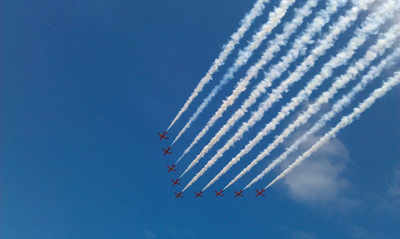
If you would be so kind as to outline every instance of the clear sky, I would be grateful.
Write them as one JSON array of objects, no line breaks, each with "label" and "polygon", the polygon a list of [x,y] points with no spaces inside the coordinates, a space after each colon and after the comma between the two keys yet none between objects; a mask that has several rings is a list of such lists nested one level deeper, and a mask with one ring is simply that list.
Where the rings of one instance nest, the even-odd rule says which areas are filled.
[{"label": "clear sky", "polygon": [[[214,198],[214,191],[222,188],[266,146],[277,133],[270,135],[240,163],[204,193],[204,198],[194,198],[194,192],[202,189],[215,175],[280,108],[281,102],[271,109],[271,114],[250,132],[195,184],[185,191],[184,198],[175,199],[175,192],[181,190],[234,132],[230,132],[200,163],[181,179],[183,185],[172,187],[171,179],[177,178],[239,105],[235,104],[197,146],[177,165],[177,172],[167,173],[167,164],[174,163],[232,90],[237,81],[262,53],[259,49],[249,63],[221,92],[193,125],[173,147],[173,154],[163,157],[161,148],[167,146],[233,62],[239,49],[243,48],[257,29],[268,19],[268,14],[280,1],[271,1],[232,54],[188,110],[169,131],[170,139],[160,141],[157,133],[166,129],[206,72],[244,16],[253,6],[255,0],[192,1],[166,1],[144,0],[130,1],[92,0],[70,1],[6,1],[1,2],[1,122],[1,166],[0,170],[1,200],[1,237],[14,239],[87,238],[290,238],[399,238],[400,188],[400,88],[396,87],[378,101],[357,120],[286,178],[267,190],[265,197],[255,197],[255,189],[263,188],[288,165],[287,163],[246,191],[243,198],[234,198],[234,190],[240,190],[293,141],[294,136],[259,166],[227,190],[224,197]],[[347,33],[343,34],[338,42],[304,78],[311,78],[334,53],[345,44],[360,21]],[[350,104],[355,106],[364,99],[399,67],[398,63],[375,81]],[[303,1],[297,1],[282,21],[289,21],[293,16],[293,7],[302,6]],[[293,96],[306,84],[300,82],[286,95]],[[341,119],[337,118],[319,134],[324,134]],[[352,6],[348,4],[334,16],[333,20]],[[298,136],[312,125],[308,124],[294,134]],[[301,147],[297,156],[312,145],[308,144]],[[377,40],[374,34],[366,44],[371,45]],[[359,57],[367,50],[363,46],[355,56]],[[343,73],[346,67],[340,67],[333,76]],[[280,24],[268,39],[282,30]],[[290,121],[286,121],[276,132],[281,132]],[[315,9],[325,8],[324,0]],[[242,103],[248,92],[237,101]],[[315,13],[305,20],[310,23]],[[254,81],[248,88],[255,87]]]}]

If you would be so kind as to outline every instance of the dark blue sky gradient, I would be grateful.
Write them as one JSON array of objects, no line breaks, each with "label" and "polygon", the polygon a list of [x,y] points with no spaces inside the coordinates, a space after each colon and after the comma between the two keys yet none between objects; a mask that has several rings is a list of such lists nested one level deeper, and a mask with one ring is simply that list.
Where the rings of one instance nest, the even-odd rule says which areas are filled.
[{"label": "dark blue sky gradient", "polygon": [[[173,154],[163,157],[161,148],[168,145],[235,59],[239,48],[243,48],[252,35],[268,18],[268,12],[280,1],[272,1],[267,5],[263,16],[258,18],[219,72],[170,131],[170,141],[158,141],[157,132],[165,130],[206,72],[244,16],[251,8],[255,1],[226,0],[222,1],[156,1],[152,0],[126,1],[52,1],[39,0],[26,2],[2,1],[1,9],[1,237],[17,239],[83,238],[290,238],[395,238],[400,235],[398,217],[399,193],[400,117],[400,88],[396,88],[380,99],[354,123],[339,133],[338,138],[348,150],[345,169],[339,175],[351,185],[339,194],[338,200],[309,202],[295,199],[283,182],[279,182],[266,192],[266,197],[254,198],[255,188],[265,187],[281,170],[280,168],[247,191],[244,198],[234,198],[234,190],[240,190],[265,167],[264,162],[227,191],[224,197],[215,198],[213,191],[223,187],[265,147],[276,134],[270,135],[241,162],[204,193],[205,198],[195,199],[193,191],[201,190],[220,170],[291,97],[286,97],[249,133],[195,184],[186,191],[183,199],[175,199],[174,192],[186,185],[189,181],[234,132],[229,132],[200,163],[182,178],[182,186],[172,188],[170,179],[178,177],[200,150],[238,107],[237,103],[226,112],[223,119],[218,121],[212,130],[177,166],[178,172],[167,173],[167,164],[174,163],[233,88],[237,81],[263,52],[258,50],[247,66],[239,71],[236,78],[227,85],[193,125],[173,147]],[[304,78],[309,79],[352,36],[353,26]],[[357,97],[351,106],[355,106],[381,84],[385,77],[380,77]],[[292,96],[303,87],[304,83],[296,83],[286,96]],[[389,78],[395,69],[400,69],[398,64],[383,75]],[[291,19],[294,11],[292,6],[283,20]],[[241,102],[250,94],[246,91],[236,102]],[[290,121],[286,121],[276,129],[280,132]],[[277,157],[285,149],[281,147],[272,156]],[[347,67],[340,67],[333,76],[345,71]],[[322,133],[340,120],[338,116]],[[270,36],[282,31],[280,24]],[[363,46],[357,56],[361,56],[366,50]],[[373,44],[377,36],[373,36],[368,44]],[[320,89],[327,89],[330,84],[326,83]],[[316,8],[324,8],[324,0]],[[248,89],[255,87],[254,80]],[[305,21],[312,21],[314,14]],[[264,42],[259,49],[266,49]]]}]

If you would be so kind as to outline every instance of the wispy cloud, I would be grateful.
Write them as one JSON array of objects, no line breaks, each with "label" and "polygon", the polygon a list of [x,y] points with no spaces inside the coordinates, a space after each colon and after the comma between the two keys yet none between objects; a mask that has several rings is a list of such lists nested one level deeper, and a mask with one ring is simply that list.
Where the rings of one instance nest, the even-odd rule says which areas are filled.
[{"label": "wispy cloud", "polygon": [[155,234],[151,231],[149,230],[143,230],[143,234],[145,238],[153,239],[157,238]]},{"label": "wispy cloud", "polygon": [[385,193],[378,195],[376,195],[377,201],[375,201],[376,206],[375,209],[378,213],[389,213],[391,215],[398,215],[400,211],[400,164],[396,164],[391,171],[386,174],[385,181]]},{"label": "wispy cloud", "polygon": [[370,239],[377,238],[375,237],[369,232],[365,229],[361,227],[353,227],[352,230],[351,234],[352,234],[354,238],[361,239]]},{"label": "wispy cloud", "polygon": [[[337,139],[333,139],[330,143],[325,145],[300,167],[287,176],[283,181],[288,191],[288,195],[295,201],[315,206],[320,206],[329,204],[330,208],[334,208],[342,210],[346,208],[347,210],[357,206],[360,202],[349,197],[349,192],[352,188],[351,183],[342,175],[347,169],[347,165],[350,161],[348,151],[345,145]],[[315,135],[308,140],[305,144],[301,146],[300,152],[311,147],[320,137],[320,135]],[[288,165],[281,165],[281,169],[285,169]],[[298,155],[294,155],[291,161]]]},{"label": "wispy cloud", "polygon": [[315,239],[316,237],[311,233],[299,230],[292,230],[291,233],[291,238],[294,239]]},{"label": "wispy cloud", "polygon": [[394,167],[393,172],[390,177],[388,183],[388,196],[392,198],[394,203],[396,204],[400,204],[400,164],[399,164]]},{"label": "wispy cloud", "polygon": [[198,234],[194,231],[189,229],[178,228],[180,229],[172,228],[168,228],[167,230],[166,228],[167,235],[168,233],[171,237],[172,238],[192,238],[192,239],[196,238],[200,238]]}]

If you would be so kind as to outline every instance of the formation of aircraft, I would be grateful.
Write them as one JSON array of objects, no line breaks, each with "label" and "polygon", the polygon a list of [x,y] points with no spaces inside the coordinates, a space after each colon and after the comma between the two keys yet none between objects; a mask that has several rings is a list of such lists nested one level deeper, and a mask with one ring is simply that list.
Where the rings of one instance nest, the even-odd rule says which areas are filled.
[{"label": "formation of aircraft", "polygon": [[241,190],[238,192],[235,191],[235,195],[236,193],[235,198],[239,196],[243,196],[241,197],[245,196],[241,194],[244,192]]},{"label": "formation of aircraft", "polygon": [[177,178],[175,181],[171,179],[171,180],[173,183],[172,187],[173,185],[174,187],[177,183],[177,185],[182,185],[178,182],[181,180]]},{"label": "formation of aircraft", "polygon": [[203,192],[204,191],[199,191],[199,193],[195,192],[196,195],[195,198],[199,197],[203,197],[205,196],[201,195]]},{"label": "formation of aircraft", "polygon": [[178,192],[175,192],[176,196],[176,199],[179,197],[183,198],[182,194],[184,194],[182,192],[176,193]]},{"label": "formation of aircraft", "polygon": [[163,131],[165,133],[162,134],[158,132],[158,133],[160,137],[159,141],[160,140],[164,138],[167,139],[170,139],[164,135],[169,134],[167,132]]},{"label": "formation of aircraft", "polygon": [[259,192],[256,188],[256,193],[257,191],[256,197],[261,195],[264,196],[266,195],[262,193],[266,190],[265,189],[261,189]]},{"label": "formation of aircraft", "polygon": [[168,165],[167,164],[168,170],[168,172],[173,171],[177,171],[173,168],[175,168],[175,166],[173,163],[171,167]]},{"label": "formation of aircraft", "polygon": [[163,157],[164,156],[167,154],[172,154],[172,152],[168,151],[172,148],[169,147],[168,146],[166,151],[164,148],[162,148],[164,152],[164,153]]},{"label": "formation of aircraft", "polygon": [[216,196],[214,197],[221,196],[225,196],[222,194],[223,192],[222,188],[219,192],[215,190],[216,194]]},{"label": "formation of aircraft", "polygon": [[[159,141],[160,140],[164,139],[168,139],[170,138],[166,137],[166,134],[169,134],[165,131],[164,130],[162,135],[159,131],[158,133],[160,137]],[[257,195],[256,193],[256,197],[260,196],[265,196],[265,194],[263,193],[265,190],[266,189],[261,189],[260,191],[256,189]],[[165,156],[167,154],[172,154],[172,152],[170,152],[171,148],[169,147],[167,147],[167,149],[162,148],[164,152],[163,156]],[[168,169],[168,173],[171,171],[176,171],[175,167],[176,167],[173,163],[171,166],[167,165]],[[173,186],[178,185],[182,185],[178,182],[181,180],[177,178],[176,180],[171,180],[173,183],[172,187]],[[244,196],[242,190],[238,191],[240,192],[235,191],[235,198],[239,196]],[[215,189],[216,194],[215,197],[221,196],[225,196],[222,194],[223,192],[222,188],[220,191],[216,191]],[[200,197],[205,197],[202,195],[203,191],[202,191],[197,192],[199,193],[195,192],[196,195],[195,198]],[[182,192],[176,193],[178,192],[175,192],[176,196],[177,199],[179,197],[183,198],[182,194],[184,194]]]}]

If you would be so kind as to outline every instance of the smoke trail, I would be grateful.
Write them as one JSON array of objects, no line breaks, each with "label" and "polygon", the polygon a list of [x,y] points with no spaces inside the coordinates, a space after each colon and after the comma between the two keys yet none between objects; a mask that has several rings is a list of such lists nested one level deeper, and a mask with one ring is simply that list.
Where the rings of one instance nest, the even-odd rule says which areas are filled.
[{"label": "smoke trail", "polygon": [[[326,78],[330,77],[332,73],[332,69],[338,67],[339,65],[346,64],[347,60],[351,58],[357,48],[365,42],[369,30],[373,32],[377,30],[380,24],[385,21],[379,18],[384,18],[389,15],[387,11],[388,5],[393,7],[394,1],[393,4],[387,4],[378,11],[373,14],[365,21],[361,30],[356,31],[356,36],[351,39],[346,49],[330,60],[323,68],[320,74],[313,78],[305,88],[284,107],[281,110],[275,118],[269,123],[265,127],[262,131],[258,133],[256,137],[246,145],[245,149],[240,152],[240,158],[238,156],[231,160],[230,164],[234,164],[254,147],[257,143],[261,141],[263,137],[269,133],[292,111],[304,100],[308,98],[311,94]],[[286,128],[282,134],[275,138],[274,142],[272,143],[262,152],[225,187],[227,188],[248,172],[260,161],[264,158],[298,127],[306,122],[314,114],[318,111],[323,103],[327,103],[330,98],[333,97],[337,90],[343,87],[358,74],[358,72],[363,70],[376,58],[378,54],[382,54],[384,50],[392,45],[400,30],[399,25],[391,28],[384,36],[384,38],[379,40],[366,54],[365,57],[360,60],[352,67],[350,67],[345,75],[337,79],[330,89],[322,94],[315,103],[310,106],[309,109],[300,116],[291,124]]]},{"label": "smoke trail", "polygon": [[322,104],[326,103],[337,93],[338,89],[342,88],[351,80],[355,78],[358,73],[366,68],[378,55],[383,53],[384,49],[390,47],[393,43],[394,40],[400,29],[399,27],[393,27],[390,32],[387,33],[389,39],[382,39],[366,53],[365,57],[357,61],[353,66],[348,69],[347,73],[338,78],[329,90],[325,92],[304,112],[292,123],[277,137],[275,139],[273,143],[272,143],[261,153],[235,178],[235,182],[242,176],[249,171],[260,161],[270,154],[270,152],[274,149],[297,128],[307,122],[309,118],[319,110]]},{"label": "smoke trail", "polygon": [[[236,111],[228,121],[219,131],[202,151],[200,155],[204,156],[213,145],[218,142],[221,137],[245,114],[250,106],[255,103],[257,98],[266,91],[266,88],[270,86],[273,80],[277,78],[289,67],[290,63],[296,60],[301,50],[303,50],[306,44],[309,43],[314,34],[320,31],[323,26],[328,23],[331,15],[336,12],[338,8],[346,3],[346,1],[332,1],[328,3],[325,11],[320,11],[317,16],[300,37],[298,37],[293,46],[281,62],[274,66],[270,72],[269,76],[259,83],[255,89],[250,95],[248,99],[243,103],[240,109]],[[207,171],[223,154],[227,150],[238,140],[237,133],[224,147],[217,152],[217,153],[195,177],[191,181],[189,186]],[[254,120],[242,125],[241,129],[246,128],[250,128],[256,121]],[[311,3],[309,3],[300,10],[302,12]],[[241,130],[241,135],[245,132]],[[208,187],[207,185],[204,190]]]},{"label": "smoke trail", "polygon": [[[247,131],[257,122],[261,119],[266,111],[271,107],[273,103],[281,98],[283,91],[287,91],[289,86],[300,79],[311,66],[313,66],[318,57],[325,53],[325,51],[333,45],[333,41],[337,39],[338,35],[348,27],[351,22],[357,18],[358,8],[356,7],[346,12],[345,17],[341,17],[337,23],[330,27],[330,34],[325,35],[324,39],[319,41],[319,44],[299,67],[296,68],[295,72],[290,75],[277,89],[275,89],[268,99],[261,104],[258,109],[247,122],[243,123],[242,125],[232,138],[224,145],[203,169],[207,170],[218,158],[222,157],[224,152],[234,145],[234,143],[242,138],[243,134]],[[221,171],[204,189],[208,188],[211,185],[223,174],[227,172],[229,168],[239,161],[242,156],[252,149],[254,146],[253,142],[261,140],[263,136],[263,132],[260,132],[254,140],[247,144],[245,148],[221,170]],[[287,68],[288,64],[284,69],[281,69],[280,74]],[[289,113],[288,111],[283,113]]]},{"label": "smoke trail", "polygon": [[[303,22],[304,18],[311,14],[311,8],[316,6],[318,1],[316,0],[310,0],[300,9],[296,9],[295,13],[296,17],[289,23],[285,24],[282,34],[276,36],[274,40],[270,42],[269,47],[264,53],[262,57],[257,64],[260,68],[265,65],[273,58],[275,53],[279,51],[283,45],[286,45],[289,38]],[[210,148],[233,126],[236,121],[242,117],[250,106],[254,104],[259,96],[267,90],[265,89],[271,85],[271,81],[267,78],[266,78],[258,84],[255,91],[252,92],[250,96],[242,105],[240,109],[235,112],[228,121],[213,138],[208,145],[213,144],[208,148],[212,149]]]},{"label": "smoke trail", "polygon": [[307,141],[309,136],[314,134],[320,129],[325,126],[327,122],[331,120],[334,116],[342,110],[344,106],[348,106],[353,99],[356,94],[361,91],[375,78],[380,75],[381,71],[393,65],[398,59],[400,55],[400,48],[398,48],[389,56],[385,59],[380,62],[378,66],[372,67],[370,71],[365,75],[364,75],[362,79],[347,95],[343,97],[336,103],[332,107],[331,111],[323,115],[319,121],[308,131],[302,136],[298,139],[280,156],[275,160],[261,173],[248,184],[244,189],[244,190],[248,188],[258,181],[262,179],[265,175],[286,159],[290,153],[297,149],[300,144]]},{"label": "smoke trail", "polygon": [[[300,53],[304,48],[307,43],[310,43],[310,39],[314,36],[315,33],[320,31],[321,29],[329,20],[330,15],[337,11],[337,6],[345,4],[346,0],[341,1],[332,1],[329,7],[328,6],[328,11],[321,11],[318,16],[302,35],[302,36],[296,39],[294,44],[291,49],[285,57],[283,57],[283,60],[276,64],[273,68],[269,73],[268,77],[270,78],[266,77],[261,84],[260,89],[263,87],[265,88],[270,86],[273,80],[280,77],[281,74],[289,67],[292,62],[296,60]],[[177,160],[179,161],[188,151],[188,150]],[[187,149],[190,149],[195,144],[191,143],[193,144]],[[204,149],[208,151],[207,147]],[[196,138],[194,142],[197,142]],[[196,160],[195,163],[199,160]],[[253,97],[254,95],[250,96]]]},{"label": "smoke trail", "polygon": [[[310,14],[311,14],[310,8],[315,7],[317,4],[318,0],[310,0],[301,10],[297,9],[296,14],[296,18],[292,20],[290,24],[285,24],[283,33],[275,37],[275,39],[269,43],[269,47],[263,54],[261,58],[255,66],[258,67],[251,70],[257,71],[253,75],[249,76],[251,79],[257,75],[259,69],[260,69],[265,65],[273,58],[275,53],[279,51],[281,46],[286,44],[289,37],[294,33],[298,26],[302,23],[304,18]],[[233,78],[233,74],[239,69],[241,65],[245,64],[252,53],[248,54],[245,50],[240,53],[242,59],[238,59],[234,66],[230,67],[218,86],[219,87],[214,88],[212,92],[204,101],[193,115],[188,122],[180,132],[173,142],[172,145],[176,142],[191,124],[195,120],[208,104],[215,95],[229,80]],[[197,141],[201,139],[202,135],[195,143],[188,148],[189,150]],[[220,117],[222,116],[223,111],[218,118],[214,122]],[[203,135],[207,132],[206,130]],[[344,0],[341,0],[342,3]],[[338,3],[334,4],[337,5]]]},{"label": "smoke trail", "polygon": [[387,91],[388,91],[400,83],[400,71],[397,71],[389,80],[385,82],[381,88],[377,89],[363,102],[356,108],[353,111],[350,115],[343,117],[339,123],[327,133],[316,143],[307,151],[297,158],[293,164],[292,164],[277,177],[269,184],[265,188],[265,189],[269,187],[279,180],[284,177],[297,166],[303,161],[310,156],[310,155],[321,147],[333,137],[335,137],[339,130],[345,127],[354,121],[354,119],[359,117],[361,113],[367,109],[379,98],[385,95]]},{"label": "smoke trail", "polygon": [[[193,178],[191,182],[196,181],[218,158],[222,157],[222,152],[224,152],[232,146],[241,138],[244,132],[248,131],[254,123],[261,119],[264,113],[274,102],[282,97],[283,91],[287,91],[289,86],[300,79],[311,66],[313,66],[318,57],[325,53],[325,51],[333,45],[333,43],[341,32],[345,30],[357,17],[359,9],[358,7],[353,7],[352,9],[346,12],[345,16],[340,18],[338,22],[332,27],[330,27],[330,33],[325,36],[324,40],[319,41],[318,45],[300,66],[296,68],[295,72],[290,75],[278,88],[274,90],[268,99],[260,105],[258,111],[252,115],[252,117],[247,122],[242,124],[242,125],[232,138],[225,144],[223,148],[218,151],[215,157],[214,156],[204,168]],[[237,157],[231,160],[229,165],[233,164],[240,159],[240,154],[244,152],[244,150],[242,150]],[[219,175],[223,174],[230,168],[227,165],[220,173]],[[251,142],[246,146],[245,150],[249,149]],[[215,177],[210,185],[219,177]],[[372,3],[374,1],[372,0],[366,2]],[[189,183],[187,187],[191,185],[191,183]],[[248,122],[253,122],[252,125]],[[256,135],[260,137],[260,134]]]},{"label": "smoke trail", "polygon": [[[233,78],[234,74],[242,65],[246,64],[247,60],[252,56],[254,50],[258,48],[261,43],[270,33],[277,25],[285,14],[287,10],[296,0],[285,0],[281,2],[281,3],[279,8],[275,8],[273,12],[270,13],[268,22],[264,24],[259,32],[253,36],[253,40],[245,49],[240,51],[238,59],[235,62],[233,66],[229,68],[227,73],[223,77],[218,86],[216,86],[199,107],[193,116],[189,120],[188,122],[180,132],[173,142],[172,144],[174,144],[186,130],[191,124],[199,115],[209,103],[212,99],[223,86],[228,83],[229,80]],[[213,122],[209,122],[206,127],[210,128],[217,119],[222,116],[223,110],[219,117],[215,118]],[[208,128],[201,136],[195,138],[199,139],[194,141],[193,145],[189,146],[188,150],[207,132]],[[240,82],[237,87],[242,86],[240,87],[245,89],[246,84],[241,82]],[[230,105],[228,104],[225,109]],[[224,104],[228,101],[224,101]],[[241,93],[238,91],[239,95]],[[252,76],[248,81],[253,77]]]},{"label": "smoke trail", "polygon": [[[280,8],[275,8],[274,12],[270,13],[268,22],[262,26],[261,30],[253,37],[253,42],[248,45],[245,50],[240,52],[239,57],[236,61],[233,67],[229,69],[227,74],[224,77],[220,84],[231,77],[233,77],[233,73],[242,65],[245,64],[254,51],[261,43],[272,30],[277,26],[281,19],[285,14],[290,5],[294,3],[295,0],[283,0],[280,4]],[[257,75],[260,66],[256,65],[247,70],[246,77],[241,79],[232,93],[223,103],[218,110],[203,129],[196,137],[189,147],[185,150],[183,154],[178,160],[179,161],[205,134],[208,130],[215,122],[219,118],[220,118],[227,108],[234,103],[235,99],[245,90],[251,79]],[[212,97],[211,98],[207,98],[199,108],[200,109],[203,105],[204,107],[208,104]],[[214,89],[210,96],[213,96]]]},{"label": "smoke trail", "polygon": [[251,25],[254,20],[257,16],[261,15],[264,8],[264,4],[268,3],[270,0],[258,0],[254,5],[250,12],[246,14],[245,18],[241,20],[241,25],[237,31],[231,36],[231,40],[225,45],[223,46],[223,50],[208,71],[206,75],[202,79],[193,92],[187,101],[172,122],[166,131],[170,129],[188,107],[197,95],[201,92],[203,88],[212,78],[212,74],[218,70],[219,66],[223,65],[226,59],[240,40]]}]

